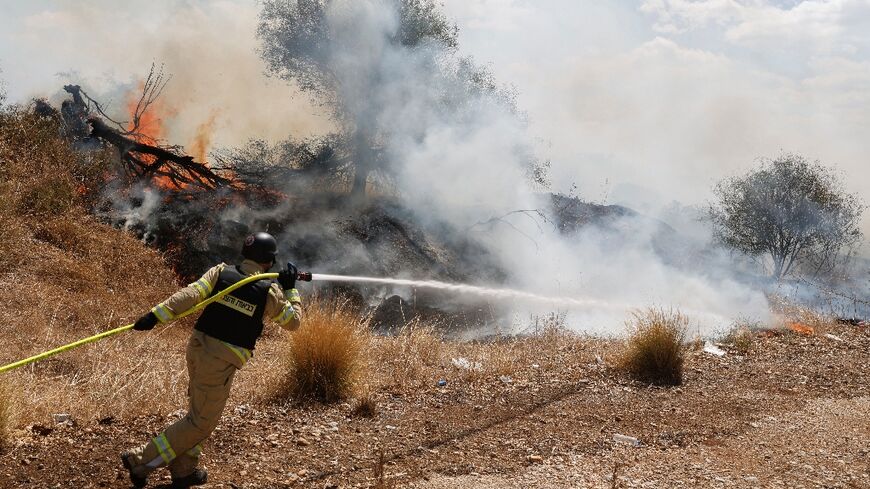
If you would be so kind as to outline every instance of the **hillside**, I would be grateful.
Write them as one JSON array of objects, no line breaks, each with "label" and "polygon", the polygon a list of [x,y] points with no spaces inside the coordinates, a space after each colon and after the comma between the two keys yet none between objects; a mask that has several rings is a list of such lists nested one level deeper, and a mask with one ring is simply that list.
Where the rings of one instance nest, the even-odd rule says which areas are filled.
[{"label": "hillside", "polygon": [[[672,388],[655,387],[631,379],[614,367],[623,342],[583,337],[569,332],[556,316],[525,337],[465,343],[442,339],[430,325],[418,323],[392,338],[362,333],[366,361],[359,390],[345,402],[325,405],[278,397],[288,367],[285,355],[291,335],[269,328],[251,363],[237,377],[224,420],[204,450],[212,488],[352,487],[825,487],[870,487],[870,457],[865,440],[870,428],[870,335],[866,325],[838,324],[805,311],[787,310],[780,318],[783,325],[792,319],[812,324],[814,334],[804,335],[785,328],[755,332],[741,344],[723,340],[724,356],[710,355],[696,341],[688,355],[683,386]],[[111,154],[74,151],[51,121],[13,110],[0,114],[0,305],[1,363],[6,363],[133,320],[180,285],[167,260],[130,234],[103,224],[89,214],[91,193],[112,169]],[[0,488],[130,487],[116,456],[184,413],[186,380],[183,355],[189,320],[147,333],[127,333],[3,375],[4,402],[14,414],[0,450]],[[354,405],[368,397],[378,406],[372,417],[355,416]],[[168,476],[161,471],[148,487],[167,487]],[[310,300],[309,289],[302,289],[310,311],[330,307]],[[619,441],[615,435],[635,437],[639,447]],[[70,414],[71,421],[57,423],[53,414]],[[606,212],[589,206],[583,212]]]}]

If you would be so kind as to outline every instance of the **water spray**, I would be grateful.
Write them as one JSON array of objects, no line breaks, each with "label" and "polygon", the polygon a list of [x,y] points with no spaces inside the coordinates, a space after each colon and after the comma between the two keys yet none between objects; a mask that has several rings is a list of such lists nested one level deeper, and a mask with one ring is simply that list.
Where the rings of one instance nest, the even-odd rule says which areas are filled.
[{"label": "water spray", "polygon": [[324,274],[316,274],[308,272],[299,273],[298,280],[313,281],[348,282],[402,286],[442,290],[464,294],[471,294],[503,300],[512,299],[530,303],[564,307],[609,309],[616,310],[625,310],[631,307],[626,304],[621,304],[592,299],[585,299],[562,297],[551,297],[513,289],[493,288],[463,284],[457,284],[431,280],[417,280],[373,277]]},{"label": "water spray", "polygon": [[[462,284],[456,284],[432,280],[418,280],[325,274],[318,274],[310,272],[297,272],[297,280],[305,282],[319,281],[340,282],[348,282],[428,288],[466,294],[473,294],[503,300],[513,300],[565,308],[606,309],[624,312],[630,310],[635,306],[587,298],[550,297],[518,290],[477,286]],[[18,368],[83,345],[97,341],[134,328],[132,323],[23,359],[0,367],[0,373]],[[273,280],[278,278],[279,273],[265,273],[247,277],[201,302],[192,308],[178,315],[176,319],[185,317],[201,309],[243,285],[259,280]],[[684,311],[691,314],[719,320],[725,319],[713,314],[695,311]]]},{"label": "water spray", "polygon": [[[621,303],[589,298],[577,298],[553,296],[547,296],[519,290],[449,283],[433,280],[418,280],[375,277],[322,274],[307,272],[300,272],[296,280],[309,281],[347,282],[401,286],[441,290],[463,294],[471,294],[498,300],[509,300],[558,308],[571,309],[586,309],[607,310],[622,313],[639,308],[636,304]],[[715,324],[726,324],[728,319],[710,312],[681,308],[682,312]]]}]

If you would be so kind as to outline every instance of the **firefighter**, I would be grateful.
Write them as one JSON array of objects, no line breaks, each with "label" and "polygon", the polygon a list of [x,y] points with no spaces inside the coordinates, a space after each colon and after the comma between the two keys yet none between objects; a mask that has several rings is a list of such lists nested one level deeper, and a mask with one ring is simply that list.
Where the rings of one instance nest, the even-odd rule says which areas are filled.
[{"label": "firefighter", "polygon": [[[186,356],[189,379],[188,393],[189,407],[187,414],[141,447],[122,453],[121,458],[134,486],[140,488],[145,486],[149,472],[166,465],[171,473],[174,489],[204,484],[207,479],[206,469],[197,467],[202,448],[201,444],[215,429],[227,401],[234,375],[252,356],[256,341],[262,331],[264,318],[272,319],[285,329],[292,331],[299,327],[302,313],[301,298],[295,287],[297,268],[288,262],[287,269],[280,271],[278,281],[262,280],[247,284],[205,307],[188,342]],[[150,330],[158,323],[166,323],[198,303],[248,276],[265,272],[275,265],[278,244],[271,234],[261,232],[247,237],[242,248],[243,262],[236,267],[221,263],[207,271],[200,279],[177,292],[139,319],[132,329],[140,331]]]}]

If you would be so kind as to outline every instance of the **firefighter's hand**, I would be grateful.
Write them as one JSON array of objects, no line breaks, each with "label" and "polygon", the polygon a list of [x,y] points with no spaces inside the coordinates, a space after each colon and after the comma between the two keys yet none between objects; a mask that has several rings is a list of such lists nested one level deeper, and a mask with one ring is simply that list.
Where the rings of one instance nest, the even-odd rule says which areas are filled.
[{"label": "firefighter's hand", "polygon": [[278,281],[284,291],[289,291],[295,288],[295,284],[297,279],[298,273],[297,267],[288,261],[286,269],[279,272]]},{"label": "firefighter's hand", "polygon": [[149,312],[137,320],[133,327],[134,330],[141,331],[152,330],[159,321],[156,315],[152,312]]}]

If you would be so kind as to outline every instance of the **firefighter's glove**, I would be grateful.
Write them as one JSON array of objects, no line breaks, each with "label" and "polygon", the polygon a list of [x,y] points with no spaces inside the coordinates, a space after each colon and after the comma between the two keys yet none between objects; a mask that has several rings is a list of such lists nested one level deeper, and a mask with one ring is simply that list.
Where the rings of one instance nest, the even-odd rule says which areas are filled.
[{"label": "firefighter's glove", "polygon": [[152,330],[159,321],[156,315],[152,312],[148,312],[136,321],[133,327],[134,330],[141,331]]},{"label": "firefighter's glove", "polygon": [[289,291],[295,288],[295,286],[298,274],[298,268],[289,261],[286,269],[279,272],[278,281],[284,291]]}]

